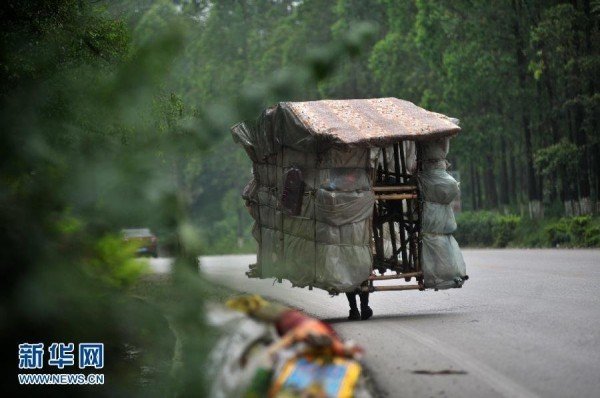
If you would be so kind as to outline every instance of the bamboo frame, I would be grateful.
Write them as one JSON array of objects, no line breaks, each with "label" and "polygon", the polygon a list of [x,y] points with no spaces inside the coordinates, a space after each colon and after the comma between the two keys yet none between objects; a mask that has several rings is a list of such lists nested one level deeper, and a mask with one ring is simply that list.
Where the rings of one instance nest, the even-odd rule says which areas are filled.
[{"label": "bamboo frame", "polygon": [[418,196],[415,192],[415,194],[410,193],[412,194],[385,194],[375,195],[376,200],[399,200],[414,199],[418,198]]},{"label": "bamboo frame", "polygon": [[398,185],[396,186],[374,186],[373,189],[374,192],[410,192],[415,191],[417,190],[417,186],[411,185]]},{"label": "bamboo frame", "polygon": [[387,291],[392,291],[415,290],[424,290],[424,287],[419,284],[417,285],[395,285],[373,286],[362,286],[360,289],[361,292],[366,292]]},{"label": "bamboo frame", "polygon": [[[421,269],[421,198],[416,181],[416,177],[407,170],[403,141],[393,145],[393,164],[390,168],[387,148],[381,148],[383,159],[375,171],[372,190],[375,194],[375,202],[372,222],[374,258],[372,270],[378,270],[382,275],[372,275],[365,282],[360,290],[365,291],[423,290],[422,282],[423,276]],[[373,286],[375,281],[383,280],[404,279],[408,281],[414,277],[419,282],[415,285]],[[385,251],[384,232],[387,228],[389,232],[389,239],[392,249],[391,254],[386,255]],[[420,146],[416,143],[417,168],[420,170]],[[395,271],[395,275],[383,275],[387,270]]]},{"label": "bamboo frame", "polygon": [[390,275],[373,275],[369,276],[368,280],[372,281],[377,280],[388,280],[399,279],[403,279],[422,276],[424,274],[421,272],[409,272],[411,273],[406,273]]}]

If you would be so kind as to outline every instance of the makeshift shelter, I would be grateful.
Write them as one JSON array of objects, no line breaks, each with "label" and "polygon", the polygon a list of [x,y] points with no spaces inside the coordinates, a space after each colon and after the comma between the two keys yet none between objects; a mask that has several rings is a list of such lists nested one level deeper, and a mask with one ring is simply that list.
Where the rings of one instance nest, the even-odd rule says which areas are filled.
[{"label": "makeshift shelter", "polygon": [[[253,162],[253,178],[244,190],[243,197],[255,223],[253,234],[258,242],[258,261],[247,274],[252,277],[288,279],[296,286],[318,287],[334,293],[362,290],[366,291],[461,287],[467,278],[462,254],[452,234],[457,227],[450,204],[459,192],[458,182],[446,172],[449,139],[460,131],[457,120],[421,108],[407,101],[394,98],[329,100],[302,102],[283,102],[264,111],[255,123],[239,123],[232,127],[233,140],[242,145]],[[374,286],[374,281],[388,279],[410,280],[416,278],[416,285]]]}]

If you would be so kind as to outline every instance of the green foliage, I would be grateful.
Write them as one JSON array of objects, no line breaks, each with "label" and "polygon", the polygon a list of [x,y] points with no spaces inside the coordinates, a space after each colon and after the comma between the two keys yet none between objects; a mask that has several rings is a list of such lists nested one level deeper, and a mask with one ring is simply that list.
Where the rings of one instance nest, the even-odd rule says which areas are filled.
[{"label": "green foliage", "polygon": [[494,236],[494,247],[506,247],[514,238],[516,229],[517,229],[521,222],[521,217],[513,215],[503,215],[498,217],[496,221],[492,227],[492,232]]},{"label": "green foliage", "polygon": [[544,231],[552,246],[596,247],[600,244],[600,221],[589,216],[578,216],[580,217],[562,218],[546,227]]},{"label": "green foliage", "polygon": [[537,151],[534,158],[536,166],[541,173],[547,176],[563,173],[571,174],[575,173],[581,152],[576,146],[564,138],[561,142],[544,148]]},{"label": "green foliage", "polygon": [[[251,4],[232,2],[186,4],[179,7],[165,1],[117,2],[100,7],[97,3],[65,0],[56,2],[5,2],[1,11],[6,21],[1,30],[0,45],[11,54],[2,61],[0,160],[0,240],[6,248],[0,253],[3,327],[1,336],[13,369],[15,346],[26,341],[98,341],[106,344],[106,385],[98,393],[105,395],[182,396],[207,394],[208,353],[214,344],[214,333],[204,320],[203,302],[213,291],[197,273],[199,253],[254,250],[250,219],[238,195],[251,173],[245,154],[226,138],[229,125],[255,116],[264,105],[291,97],[316,96],[322,79],[333,75],[339,59],[355,57],[371,34],[370,24],[343,32],[320,53],[297,52],[296,42],[284,41],[285,57],[267,51],[270,45],[288,36],[289,30],[274,23],[285,19],[292,29],[298,18],[304,18],[304,31],[312,34],[310,20],[321,9],[322,3],[299,11],[297,2],[258,2]],[[181,299],[164,303],[135,295],[135,287],[144,275],[145,263],[133,257],[136,247],[123,242],[117,232],[126,227],[150,227],[174,258],[174,272],[163,294]],[[272,73],[272,69],[292,58],[298,64]],[[269,11],[273,25],[266,24],[262,12],[270,5],[277,5]],[[47,395],[64,395],[64,390],[49,391]],[[270,34],[281,35],[272,43]]]},{"label": "green foliage", "polygon": [[495,240],[492,231],[492,229],[499,214],[485,211],[480,212],[461,212],[457,217],[457,222],[458,228],[454,235],[458,242],[463,246],[492,246]]},{"label": "green foliage", "polygon": [[513,215],[504,215],[492,212],[482,211],[478,212],[462,212],[457,217],[458,228],[454,235],[461,246],[472,247],[600,247],[600,218],[588,216],[553,218],[542,220],[532,220]]},{"label": "green foliage", "polygon": [[[577,195],[577,181],[567,176],[567,169],[579,168],[579,160],[593,152],[596,97],[585,92],[585,88],[599,85],[591,81],[600,63],[594,53],[598,28],[590,29],[591,49],[586,48],[585,25],[598,15],[584,16],[582,10],[567,4],[529,4],[531,15],[539,15],[539,21],[526,18],[524,8],[514,9],[509,2],[491,7],[486,2],[394,1],[315,0],[187,2],[139,1],[135,5],[141,11],[130,15],[134,43],[150,42],[166,26],[176,20],[185,39],[181,56],[174,61],[168,77],[188,115],[194,114],[207,123],[207,136],[213,139],[216,147],[203,157],[188,156],[182,163],[177,177],[192,207],[194,220],[210,239],[209,250],[224,252],[239,250],[237,240],[252,241],[244,212],[225,211],[219,200],[241,190],[250,176],[250,165],[241,148],[233,145],[227,134],[228,126],[242,119],[255,118],[262,109],[278,101],[389,96],[407,99],[427,108],[460,118],[463,133],[453,141],[449,160],[461,174],[463,208],[515,208],[528,200],[522,116],[524,112],[532,129],[532,156],[543,183],[544,204],[551,205],[559,195]],[[587,147],[576,141],[567,121],[575,116],[568,114],[575,103],[584,105],[583,120],[589,142]],[[520,71],[514,55],[519,51],[525,55],[524,70]],[[526,73],[523,88],[519,83],[519,72]],[[564,205],[553,209],[558,216],[564,214]],[[514,23],[520,23],[519,38],[515,37]],[[493,192],[506,194],[494,203]],[[236,104],[245,114],[233,111],[231,104]]]},{"label": "green foliage", "polygon": [[[14,349],[20,343],[31,341],[97,341],[105,343],[107,384],[97,392],[106,395],[166,395],[168,390],[180,394],[203,391],[202,370],[192,376],[183,371],[170,373],[174,344],[167,319],[182,323],[181,347],[193,358],[183,358],[184,364],[195,365],[206,357],[207,349],[190,342],[206,334],[207,325],[195,315],[207,289],[196,274],[188,274],[187,297],[195,306],[159,309],[130,295],[128,289],[136,282],[146,265],[133,257],[136,248],[123,242],[117,233],[123,227],[141,225],[172,232],[180,245],[178,266],[193,268],[186,260],[199,254],[197,241],[190,241],[185,225],[188,213],[181,190],[172,180],[173,164],[164,160],[177,158],[181,147],[199,152],[206,146],[202,130],[190,129],[176,97],[164,95],[169,89],[165,78],[173,57],[178,53],[182,39],[175,26],[149,43],[132,46],[127,24],[95,5],[79,1],[46,2],[4,2],[1,14],[6,17],[0,36],[1,46],[11,55],[3,59],[0,113],[3,134],[0,138],[0,223],[2,294],[0,309],[4,318],[1,336],[11,354],[1,356],[14,366]],[[157,373],[144,380],[143,369],[157,369]],[[63,390],[47,390],[46,395],[65,395]],[[171,288],[177,291],[179,282],[174,282]]]},{"label": "green foliage", "polygon": [[561,246],[567,245],[573,243],[571,242],[570,227],[570,222],[566,219],[561,219],[557,222],[552,224],[545,227],[544,231],[546,235],[548,240],[552,246]]},{"label": "green foliage", "polygon": [[100,238],[94,246],[86,265],[86,270],[95,277],[110,285],[117,287],[122,287],[131,286],[149,265],[146,263],[135,259],[135,254],[140,245],[132,242],[128,243],[123,241],[122,237],[118,235],[107,235]]},{"label": "green foliage", "polygon": [[521,223],[521,217],[510,215],[502,215],[497,213],[485,211],[479,212],[463,212],[458,215],[457,219],[458,229],[454,235],[459,243],[466,246],[505,247],[513,241],[516,230]]}]

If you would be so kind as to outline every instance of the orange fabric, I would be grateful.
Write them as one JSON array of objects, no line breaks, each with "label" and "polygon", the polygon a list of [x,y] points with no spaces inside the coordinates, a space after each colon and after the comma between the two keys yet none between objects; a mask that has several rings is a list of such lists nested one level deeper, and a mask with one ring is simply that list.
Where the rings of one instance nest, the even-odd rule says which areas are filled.
[{"label": "orange fabric", "polygon": [[334,355],[347,356],[351,356],[355,353],[362,351],[357,346],[349,351],[332,328],[327,324],[319,320],[310,317],[296,310],[291,310],[284,313],[276,324],[279,334],[282,335],[281,345],[288,346],[300,341],[306,341],[311,338],[320,337],[327,337],[330,341],[329,347]]}]

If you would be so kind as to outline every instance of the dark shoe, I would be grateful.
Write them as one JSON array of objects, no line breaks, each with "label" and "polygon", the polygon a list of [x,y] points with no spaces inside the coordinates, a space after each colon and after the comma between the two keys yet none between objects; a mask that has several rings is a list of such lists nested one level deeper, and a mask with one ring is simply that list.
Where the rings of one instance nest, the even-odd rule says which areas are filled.
[{"label": "dark shoe", "polygon": [[361,318],[362,320],[366,320],[373,316],[373,312],[371,308],[367,306],[368,307],[362,307],[361,310]]},{"label": "dark shoe", "polygon": [[361,319],[361,315],[358,309],[351,309],[349,312],[348,320],[359,320]]}]

